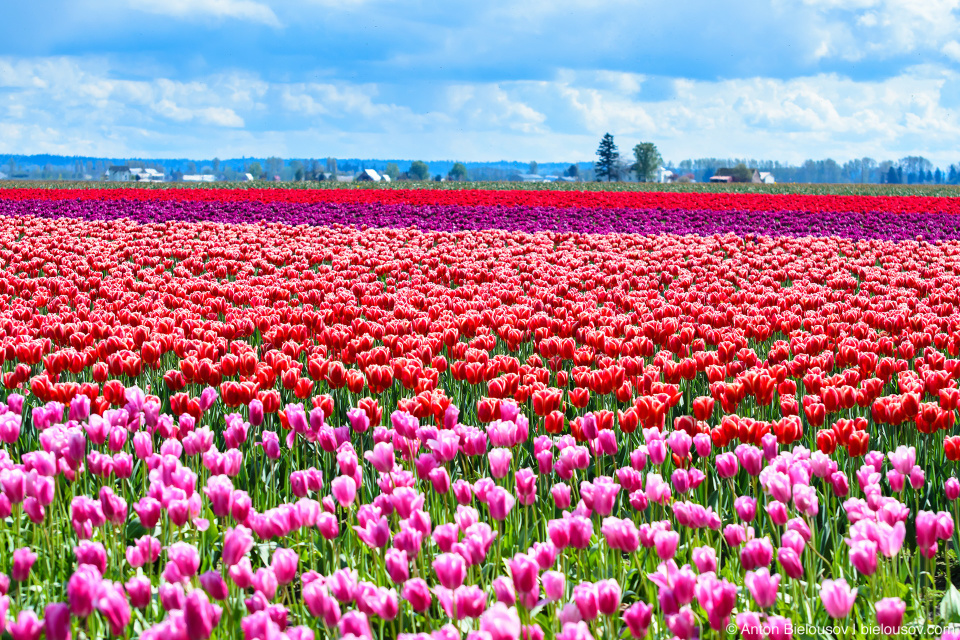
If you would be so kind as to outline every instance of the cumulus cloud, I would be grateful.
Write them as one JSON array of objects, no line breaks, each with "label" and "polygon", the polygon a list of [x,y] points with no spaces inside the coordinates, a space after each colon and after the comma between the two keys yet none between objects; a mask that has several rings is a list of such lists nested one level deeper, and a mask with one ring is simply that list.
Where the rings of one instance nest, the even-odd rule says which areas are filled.
[{"label": "cumulus cloud", "polygon": [[128,6],[134,10],[186,19],[194,19],[208,17],[234,19],[259,23],[272,27],[278,27],[282,26],[274,11],[268,5],[251,0],[129,0]]},{"label": "cumulus cloud", "polygon": [[[0,152],[142,156],[282,155],[300,157],[400,157],[576,161],[590,159],[602,134],[612,132],[626,155],[636,142],[654,140],[668,159],[709,156],[770,158],[795,162],[830,156],[840,160],[867,155],[881,159],[921,154],[945,166],[959,159],[953,156],[960,142],[960,73],[935,65],[919,65],[890,78],[865,81],[830,72],[785,79],[758,77],[703,80],[601,70],[560,69],[551,79],[478,82],[361,83],[335,79],[321,82],[288,82],[245,71],[223,71],[183,81],[172,78],[128,79],[104,58],[51,57],[30,59],[0,58],[0,88],[6,99],[0,106]],[[423,102],[408,97],[418,94],[430,96]]]}]

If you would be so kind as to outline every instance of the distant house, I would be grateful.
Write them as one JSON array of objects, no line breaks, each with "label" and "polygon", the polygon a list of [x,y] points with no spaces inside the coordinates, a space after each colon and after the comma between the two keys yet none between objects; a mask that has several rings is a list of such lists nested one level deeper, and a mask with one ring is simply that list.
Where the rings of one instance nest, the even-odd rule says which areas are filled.
[{"label": "distant house", "polygon": [[253,175],[250,173],[244,173],[243,175],[242,173],[241,181],[253,181],[254,179]]},{"label": "distant house", "polygon": [[523,173],[518,173],[510,176],[509,181],[522,182],[539,183],[548,181],[545,177],[537,174]]},{"label": "distant house", "polygon": [[3,172],[0,172],[0,180],[4,180],[8,178],[7,174]]},{"label": "distant house", "polygon": [[164,182],[164,174],[154,169],[150,168],[122,166],[112,166],[107,169],[106,177],[108,181],[126,182],[130,181],[152,183],[160,183]]},{"label": "distant house", "polygon": [[110,181],[126,182],[131,180],[130,166],[111,166],[107,169],[106,176],[107,180]]},{"label": "distant house", "polygon": [[660,183],[674,182],[676,178],[676,174],[673,171],[669,170],[662,166],[657,169],[655,178],[655,182]]},{"label": "distant house", "polygon": [[[710,178],[710,182],[738,182],[734,176],[735,170],[731,168],[719,168],[714,176]],[[762,181],[760,172],[756,169],[750,169],[751,174],[751,178],[745,182],[757,183],[761,183]],[[716,178],[727,178],[729,179],[716,180]]]},{"label": "distant house", "polygon": [[380,177],[382,182],[391,182],[392,180],[389,175],[383,173]]},{"label": "distant house", "polygon": [[728,176],[714,175],[708,180],[712,183],[728,183],[733,182],[733,176]]},{"label": "distant house", "polygon": [[769,172],[760,172],[759,175],[762,183],[767,184],[775,184],[776,182],[774,176]]},{"label": "distant house", "polygon": [[216,177],[211,174],[186,174],[182,176],[182,180],[185,182],[211,183],[216,181]]},{"label": "distant house", "polygon": [[377,182],[381,181],[381,177],[375,170],[371,169],[365,169],[356,176],[355,181],[359,182],[368,181]]}]

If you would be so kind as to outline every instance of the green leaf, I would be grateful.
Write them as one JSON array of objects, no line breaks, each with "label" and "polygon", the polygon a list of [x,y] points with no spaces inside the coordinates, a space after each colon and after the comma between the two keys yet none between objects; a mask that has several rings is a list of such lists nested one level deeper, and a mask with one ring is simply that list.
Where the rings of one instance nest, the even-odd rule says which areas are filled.
[{"label": "green leaf", "polygon": [[136,516],[124,526],[124,542],[127,544],[131,544],[136,540],[150,533],[140,522],[139,516]]},{"label": "green leaf", "polygon": [[940,613],[945,623],[950,624],[960,622],[960,592],[951,584],[949,589],[946,593],[940,605]]}]

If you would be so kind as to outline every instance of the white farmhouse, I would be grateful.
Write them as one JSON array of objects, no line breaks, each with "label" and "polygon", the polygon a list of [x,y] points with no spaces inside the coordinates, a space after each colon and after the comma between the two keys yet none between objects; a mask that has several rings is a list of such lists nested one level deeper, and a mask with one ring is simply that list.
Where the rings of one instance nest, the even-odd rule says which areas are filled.
[{"label": "white farmhouse", "polygon": [[665,183],[674,181],[675,177],[675,173],[662,166],[659,166],[656,172],[655,182],[660,183]]}]

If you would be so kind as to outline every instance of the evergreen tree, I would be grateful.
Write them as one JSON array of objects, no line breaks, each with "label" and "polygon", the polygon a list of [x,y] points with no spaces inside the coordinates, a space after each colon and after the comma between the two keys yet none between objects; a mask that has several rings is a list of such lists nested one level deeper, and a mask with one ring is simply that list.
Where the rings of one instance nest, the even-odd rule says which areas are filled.
[{"label": "evergreen tree", "polygon": [[595,164],[595,171],[599,181],[605,178],[609,181],[615,177],[617,170],[617,164],[620,157],[613,137],[609,132],[603,136],[596,154],[600,158]]}]

